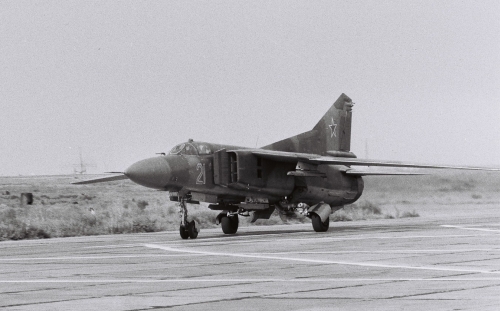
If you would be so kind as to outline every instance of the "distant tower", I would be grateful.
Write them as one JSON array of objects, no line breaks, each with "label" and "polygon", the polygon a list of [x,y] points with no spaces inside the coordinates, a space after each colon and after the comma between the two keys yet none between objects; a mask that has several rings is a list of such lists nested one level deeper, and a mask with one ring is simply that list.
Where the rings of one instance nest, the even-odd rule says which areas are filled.
[{"label": "distant tower", "polygon": [[87,171],[87,167],[93,167],[96,165],[89,164],[84,162],[82,156],[82,151],[80,147],[79,150],[79,163],[73,165],[73,168],[74,174],[85,174]]},{"label": "distant tower", "polygon": [[368,159],[369,158],[368,147],[368,139],[365,139],[365,159]]}]

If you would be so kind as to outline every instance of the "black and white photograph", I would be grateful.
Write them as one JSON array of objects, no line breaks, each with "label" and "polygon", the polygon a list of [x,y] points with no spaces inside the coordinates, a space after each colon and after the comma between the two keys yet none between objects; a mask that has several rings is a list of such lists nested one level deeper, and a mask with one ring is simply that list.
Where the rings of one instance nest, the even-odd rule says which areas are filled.
[{"label": "black and white photograph", "polygon": [[0,310],[191,310],[269,310],[282,311],[371,310],[500,310],[500,1],[410,0],[406,1],[280,0],[263,1],[219,0],[1,0],[0,9]]}]

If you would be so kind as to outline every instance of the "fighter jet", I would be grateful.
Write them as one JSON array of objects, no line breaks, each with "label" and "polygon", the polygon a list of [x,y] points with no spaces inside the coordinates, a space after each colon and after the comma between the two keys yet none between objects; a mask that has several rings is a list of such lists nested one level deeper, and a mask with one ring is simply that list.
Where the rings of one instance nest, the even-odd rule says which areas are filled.
[{"label": "fighter jet", "polygon": [[[252,223],[258,219],[268,219],[276,209],[282,217],[293,216],[300,212],[311,219],[314,232],[326,232],[329,228],[329,216],[335,211],[341,209],[344,205],[354,203],[362,194],[364,186],[362,177],[372,175],[421,175],[407,168],[455,169],[500,171],[498,168],[466,167],[442,165],[421,164],[360,159],[350,151],[353,101],[346,95],[342,93],[312,130],[260,148],[251,148],[194,141],[190,139],[173,147],[169,153],[136,162],[118,175],[73,183],[84,184],[128,179],[143,186],[168,192],[170,200],[178,202],[181,215],[179,231],[182,239],[197,238],[199,231],[195,222],[188,217],[188,204],[209,203],[208,208],[220,212],[215,220],[225,234],[234,234],[238,231],[239,216],[252,216]],[[378,166],[378,170],[371,169]]]}]

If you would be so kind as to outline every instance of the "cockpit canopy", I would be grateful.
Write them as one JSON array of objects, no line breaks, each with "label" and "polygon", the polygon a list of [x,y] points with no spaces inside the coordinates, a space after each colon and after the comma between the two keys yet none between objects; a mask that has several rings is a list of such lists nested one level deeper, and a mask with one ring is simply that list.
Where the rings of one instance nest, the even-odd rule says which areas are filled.
[{"label": "cockpit canopy", "polygon": [[211,146],[205,143],[193,142],[189,142],[185,143],[177,144],[174,148],[173,147],[169,153],[171,155],[208,155],[213,153]]}]

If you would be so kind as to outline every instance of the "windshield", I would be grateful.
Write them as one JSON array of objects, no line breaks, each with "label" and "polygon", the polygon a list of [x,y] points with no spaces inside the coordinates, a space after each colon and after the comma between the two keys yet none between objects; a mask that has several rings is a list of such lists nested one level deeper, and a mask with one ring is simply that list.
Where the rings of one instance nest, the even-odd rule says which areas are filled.
[{"label": "windshield", "polygon": [[200,143],[192,142],[194,143],[187,142],[189,143],[182,143],[177,145],[173,148],[171,150],[168,154],[175,155],[208,155],[213,153],[212,149],[210,145],[205,143]]},{"label": "windshield", "polygon": [[186,155],[198,155],[198,153],[197,149],[193,144],[189,143],[183,143],[174,147],[169,153],[169,154]]},{"label": "windshield", "polygon": [[173,148],[171,150],[169,154],[180,154],[183,149],[184,149],[185,145],[184,143],[177,145]]}]

